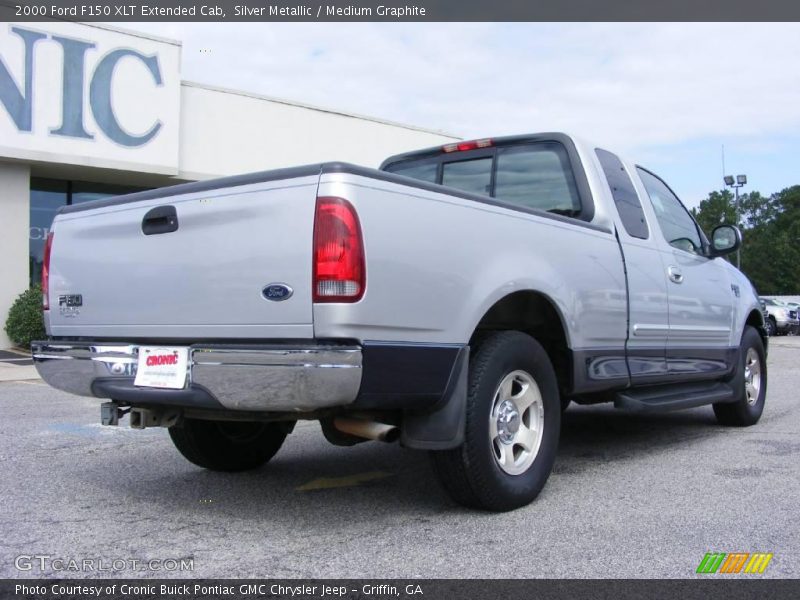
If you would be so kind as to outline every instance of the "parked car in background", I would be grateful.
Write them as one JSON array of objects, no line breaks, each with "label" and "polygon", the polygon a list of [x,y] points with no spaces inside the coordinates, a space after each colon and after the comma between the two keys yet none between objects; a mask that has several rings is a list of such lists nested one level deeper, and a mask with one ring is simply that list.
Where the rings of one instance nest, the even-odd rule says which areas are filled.
[{"label": "parked car in background", "polygon": [[800,330],[800,322],[798,319],[798,310],[790,306],[786,303],[780,300],[769,298],[760,298],[765,303],[768,314],[768,319],[766,324],[769,335],[786,335],[790,333],[798,333]]}]

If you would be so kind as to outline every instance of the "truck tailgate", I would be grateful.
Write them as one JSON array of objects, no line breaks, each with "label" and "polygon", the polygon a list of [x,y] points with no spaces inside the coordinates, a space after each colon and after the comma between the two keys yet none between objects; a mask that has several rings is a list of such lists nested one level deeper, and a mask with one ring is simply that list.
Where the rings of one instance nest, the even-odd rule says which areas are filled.
[{"label": "truck tailgate", "polygon": [[[147,193],[66,212],[55,219],[50,268],[49,313],[50,334],[54,336],[90,336],[106,338],[186,339],[313,338],[311,285],[313,224],[318,176],[306,176],[182,194],[148,198]],[[264,289],[278,283],[284,295],[291,288],[291,295],[280,300],[265,298]],[[171,231],[165,220],[158,221],[159,206],[163,215],[174,211],[178,229]],[[157,217],[146,228],[143,221],[148,213]]]}]

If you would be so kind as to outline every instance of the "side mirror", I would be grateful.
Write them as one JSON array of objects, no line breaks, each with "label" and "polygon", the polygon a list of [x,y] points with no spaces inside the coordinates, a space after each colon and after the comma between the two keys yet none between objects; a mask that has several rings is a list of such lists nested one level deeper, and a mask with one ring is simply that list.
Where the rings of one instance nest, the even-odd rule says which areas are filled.
[{"label": "side mirror", "polygon": [[711,250],[710,254],[712,258],[729,254],[739,249],[742,243],[742,236],[740,231],[737,227],[730,225],[722,225],[715,228],[712,233],[711,240]]}]

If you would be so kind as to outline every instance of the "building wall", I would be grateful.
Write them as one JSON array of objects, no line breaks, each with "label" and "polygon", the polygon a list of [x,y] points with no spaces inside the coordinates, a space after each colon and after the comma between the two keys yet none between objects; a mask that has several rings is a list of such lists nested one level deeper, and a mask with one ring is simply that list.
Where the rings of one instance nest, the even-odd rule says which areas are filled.
[{"label": "building wall", "polygon": [[179,177],[193,180],[222,175],[230,175],[334,160],[357,163],[364,166],[377,167],[387,157],[393,154],[446,143],[458,139],[453,136],[383,121],[230,90],[183,82],[181,86],[181,114],[179,166]]},{"label": "building wall", "polygon": [[2,199],[0,210],[0,281],[0,348],[10,347],[11,343],[4,330],[5,323],[9,308],[20,293],[29,287],[29,263],[28,259],[29,239],[29,183],[30,171],[27,165],[0,162],[0,192]]}]

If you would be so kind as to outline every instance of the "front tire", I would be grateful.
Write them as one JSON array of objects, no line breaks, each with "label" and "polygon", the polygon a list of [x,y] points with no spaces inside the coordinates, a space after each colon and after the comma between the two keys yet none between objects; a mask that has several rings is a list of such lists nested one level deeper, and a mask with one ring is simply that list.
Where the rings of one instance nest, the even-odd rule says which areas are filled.
[{"label": "front tire", "polygon": [[470,359],[465,440],[459,448],[431,453],[434,468],[443,486],[453,500],[468,507],[496,511],[507,511],[526,505],[537,497],[549,477],[556,455],[560,429],[561,405],[556,377],[547,353],[536,340],[520,331],[496,332],[484,338]]},{"label": "front tire", "polygon": [[280,423],[273,423],[184,419],[181,423],[169,428],[169,434],[176,448],[188,460],[194,464],[210,470],[233,472],[257,469],[270,460],[279,450],[287,435],[287,429]]},{"label": "front tire", "polygon": [[774,319],[771,317],[767,319],[765,324],[767,332],[768,337],[772,337],[776,335],[777,327]]},{"label": "front tire", "polygon": [[732,382],[738,389],[738,397],[735,402],[714,404],[713,408],[718,421],[721,425],[742,427],[752,425],[758,422],[764,409],[767,386],[767,372],[766,355],[761,337],[753,327],[745,326],[740,347],[740,362],[737,375]]}]

